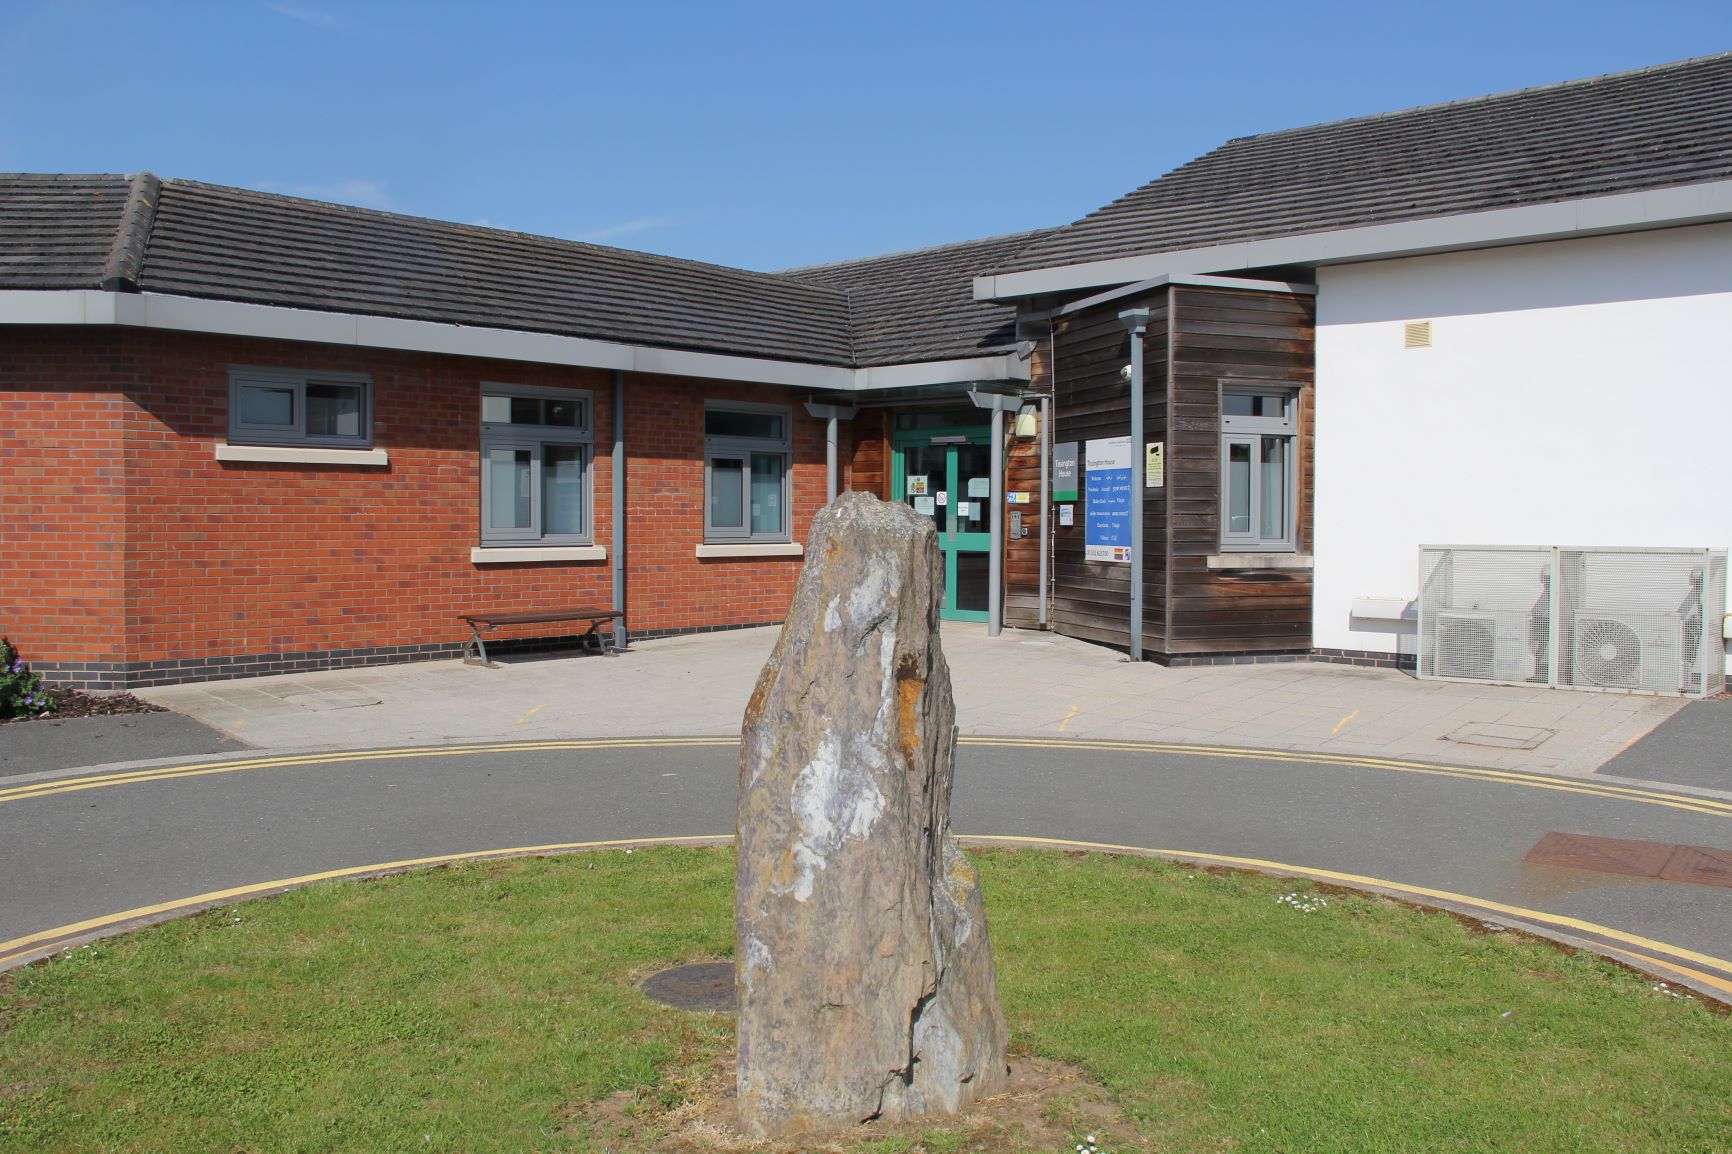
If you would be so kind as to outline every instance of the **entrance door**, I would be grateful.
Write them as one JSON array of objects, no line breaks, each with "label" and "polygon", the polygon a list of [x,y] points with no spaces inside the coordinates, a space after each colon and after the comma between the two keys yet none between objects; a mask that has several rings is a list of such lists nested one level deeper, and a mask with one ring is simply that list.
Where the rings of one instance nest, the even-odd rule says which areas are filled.
[{"label": "entrance door", "polygon": [[933,519],[945,565],[945,593],[940,615],[943,619],[986,621],[989,607],[990,529],[990,441],[988,430],[976,428],[946,428],[895,435],[891,495]]}]

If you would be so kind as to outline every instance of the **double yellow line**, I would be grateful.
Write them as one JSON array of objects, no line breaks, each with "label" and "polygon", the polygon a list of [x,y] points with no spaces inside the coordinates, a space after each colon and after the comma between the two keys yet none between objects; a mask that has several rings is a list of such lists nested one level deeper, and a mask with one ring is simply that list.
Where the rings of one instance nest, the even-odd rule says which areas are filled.
[{"label": "double yellow line", "polygon": [[1084,749],[1144,753],[1170,753],[1224,759],[1347,767],[1511,785],[1662,806],[1718,816],[1732,816],[1732,802],[1594,780],[1556,777],[1523,772],[1447,765],[1396,759],[1280,750],[1168,743],[1079,739],[1066,741],[1031,738],[974,736],[960,739],[966,745],[1043,749]]},{"label": "double yellow line", "polygon": [[310,753],[185,764],[43,781],[0,790],[0,804],[93,789],[275,768],[506,753],[569,750],[702,747],[738,745],[737,737],[698,737],[576,740],[548,740]]},{"label": "double yellow line", "polygon": [[[1129,854],[1306,878],[1403,897],[1600,939],[1605,952],[1647,971],[1681,976],[1732,1001],[1732,961],[1576,918],[1374,877],[1236,856],[1029,836],[963,836],[968,844],[1019,846]],[[677,844],[731,844],[732,835],[694,835],[657,838],[619,839],[526,846],[415,858],[319,872],[203,893],[92,918],[0,942],[0,969],[33,957],[46,955],[63,945],[131,924],[156,921],[206,908],[321,882],[362,877],[465,862],[614,848]]]},{"label": "double yellow line", "polygon": [[[978,736],[964,736],[959,741],[965,746],[1066,751],[1085,750],[1133,753],[1169,753],[1208,758],[1358,768],[1515,786],[1659,806],[1720,817],[1732,817],[1732,802],[1588,779],[1563,778],[1523,772],[1437,764],[1397,759],[1265,749],[1154,742]],[[287,767],[562,750],[708,748],[738,745],[734,736],[544,740],[294,754],[177,765],[43,781],[0,790],[0,804],[115,786]]]}]

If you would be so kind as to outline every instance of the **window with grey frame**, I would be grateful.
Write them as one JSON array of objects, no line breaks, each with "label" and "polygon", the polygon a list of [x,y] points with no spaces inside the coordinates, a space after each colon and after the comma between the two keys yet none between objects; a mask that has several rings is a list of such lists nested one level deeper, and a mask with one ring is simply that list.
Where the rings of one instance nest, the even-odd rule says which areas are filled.
[{"label": "window with grey frame", "polygon": [[590,394],[574,390],[483,384],[481,400],[481,545],[589,544],[592,540],[589,473],[593,441]]},{"label": "window with grey frame", "polygon": [[705,541],[711,543],[748,542],[786,542],[790,540],[791,408],[728,401],[705,405]]},{"label": "window with grey frame", "polygon": [[371,409],[371,378],[365,374],[292,370],[237,366],[230,369],[228,422],[228,442],[234,444],[368,449],[372,446]]},{"label": "window with grey frame", "polygon": [[1293,551],[1295,547],[1297,392],[1277,387],[1224,386],[1221,393],[1221,546],[1224,551],[1259,552]]}]

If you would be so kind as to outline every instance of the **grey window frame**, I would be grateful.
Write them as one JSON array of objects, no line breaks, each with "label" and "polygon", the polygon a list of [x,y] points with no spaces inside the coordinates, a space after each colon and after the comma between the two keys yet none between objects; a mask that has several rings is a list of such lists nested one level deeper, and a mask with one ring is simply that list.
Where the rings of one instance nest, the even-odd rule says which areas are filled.
[{"label": "grey window frame", "polygon": [[[373,448],[372,379],[369,374],[348,372],[296,370],[251,366],[230,366],[229,373],[227,439],[230,444],[366,449]],[[360,423],[361,433],[357,435],[313,435],[306,432],[306,390],[309,385],[322,383],[361,387]],[[241,419],[241,390],[248,386],[292,390],[294,420],[292,425],[249,425]]]},{"label": "grey window frame", "polygon": [[[792,541],[792,448],[793,414],[792,406],[750,402],[713,400],[705,403],[703,530],[705,544],[786,543]],[[750,510],[751,458],[753,454],[780,455],[783,460],[782,483],[783,528],[777,532],[752,532]],[[741,488],[742,527],[716,526],[711,521],[712,498],[715,482],[713,462],[717,457],[742,459]],[[707,433],[708,415],[717,411],[778,415],[782,417],[782,438],[763,438],[712,436]]]},{"label": "grey window frame", "polygon": [[[1219,391],[1220,432],[1219,491],[1220,546],[1222,552],[1296,552],[1297,486],[1297,454],[1300,395],[1296,386],[1271,382],[1234,381],[1221,383]],[[1274,533],[1261,524],[1262,472],[1260,466],[1263,442],[1271,438],[1285,443],[1285,523]],[[1250,445],[1250,492],[1251,530],[1244,534],[1229,531],[1230,446],[1237,443]],[[1284,400],[1282,417],[1228,415],[1225,398],[1233,395],[1278,396]]]},{"label": "grey window frame", "polygon": [[[513,397],[578,401],[582,406],[581,426],[554,426],[481,421],[479,452],[480,474],[479,540],[482,546],[589,545],[594,540],[593,429],[593,393],[588,390],[482,382],[476,400],[483,412],[486,397]],[[580,448],[583,531],[576,533],[544,533],[542,501],[544,449],[550,445]],[[488,453],[495,448],[531,451],[531,524],[524,528],[499,529],[487,524],[493,488]]]}]

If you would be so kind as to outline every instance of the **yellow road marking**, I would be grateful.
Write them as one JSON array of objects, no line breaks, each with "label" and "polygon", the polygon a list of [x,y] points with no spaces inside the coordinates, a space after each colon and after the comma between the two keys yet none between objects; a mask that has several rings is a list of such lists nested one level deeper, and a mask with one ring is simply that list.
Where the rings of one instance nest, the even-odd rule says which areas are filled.
[{"label": "yellow road marking", "polygon": [[1066,731],[1070,722],[1077,714],[1080,710],[1080,706],[1074,705],[1070,707],[1069,713],[1061,721],[1056,728],[1060,732]]},{"label": "yellow road marking", "polygon": [[1332,736],[1336,735],[1359,714],[1360,710],[1356,709],[1338,721],[1331,731]]},{"label": "yellow road marking", "polygon": [[1469,906],[1522,920],[1598,935],[1631,946],[1732,973],[1731,961],[1579,919],[1451,892],[1338,871],[1292,865],[1254,858],[1029,836],[1006,835],[1002,836],[973,836],[965,839],[973,843],[1011,844],[1137,854],[1301,876],[1358,888],[1381,889],[1414,897]]},{"label": "yellow road marking", "polygon": [[[964,736],[959,743],[970,746],[1065,750],[1081,749],[1138,753],[1163,752],[1232,760],[1248,760],[1358,768],[1513,785],[1653,805],[1722,817],[1732,817],[1732,802],[1583,779],[1560,778],[1515,771],[1447,765],[1374,757],[1298,751],[1104,739],[1053,739],[1026,737]],[[540,740],[281,755],[230,761],[199,763],[45,781],[0,790],[0,803],[122,785],[272,768],[374,761],[558,750],[709,747],[737,746],[737,736]]]},{"label": "yellow road marking", "polygon": [[432,856],[325,871],[210,892],[93,918],[5,941],[0,943],[0,967],[24,954],[36,952],[43,943],[77,936],[154,915],[217,904],[324,881],[499,857],[516,857],[626,846],[703,843],[724,844],[733,842],[733,835],[694,835],[677,837],[618,839],[554,844]]},{"label": "yellow road marking", "polygon": [[371,761],[459,756],[472,753],[504,753],[570,749],[666,748],[738,745],[738,737],[699,737],[693,738],[604,739],[584,740],[541,740],[434,747],[402,747],[382,750],[334,751],[171,766],[86,777],[44,781],[0,791],[0,803],[93,788],[270,768]]},{"label": "yellow road marking", "polygon": [[[1634,963],[1673,972],[1732,995],[1732,980],[1694,968],[1703,965],[1732,975],[1732,961],[1575,918],[1446,891],[1362,875],[1244,857],[1021,835],[958,835],[970,845],[1021,845],[1143,855],[1315,879],[1357,888],[1398,894],[1494,913],[1517,920],[1594,935],[1622,945],[1607,950]],[[141,919],[192,910],[320,882],[462,862],[599,849],[664,844],[730,844],[732,835],[690,835],[673,837],[614,839],[520,847],[433,856],[325,871],[209,892],[89,919],[0,942],[0,969],[24,957],[43,953],[49,945]]]},{"label": "yellow road marking", "polygon": [[537,704],[531,708],[521,717],[514,722],[514,725],[520,726],[529,719],[544,708],[545,704]]}]

